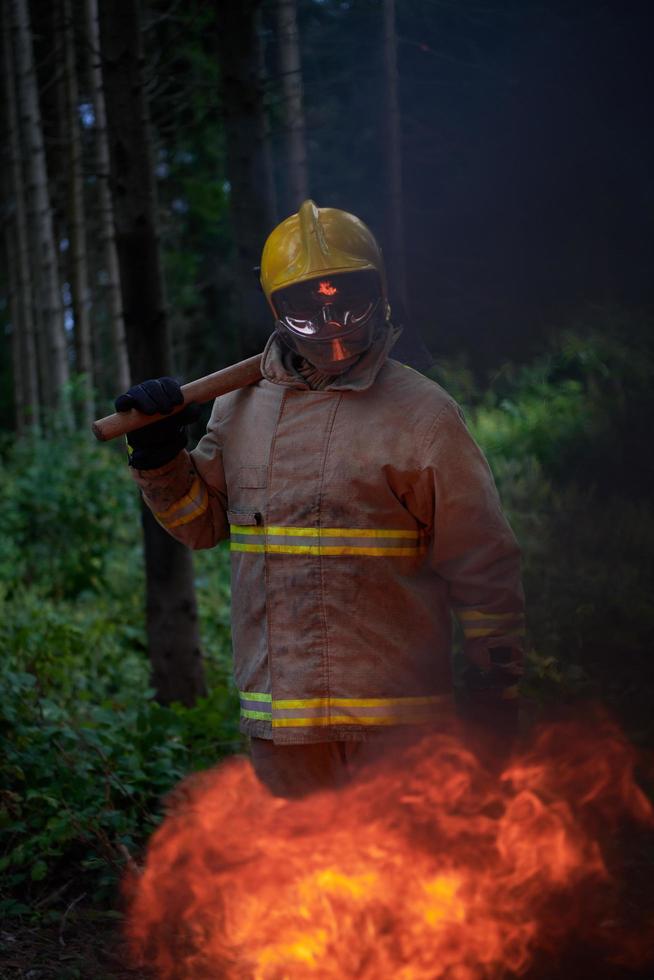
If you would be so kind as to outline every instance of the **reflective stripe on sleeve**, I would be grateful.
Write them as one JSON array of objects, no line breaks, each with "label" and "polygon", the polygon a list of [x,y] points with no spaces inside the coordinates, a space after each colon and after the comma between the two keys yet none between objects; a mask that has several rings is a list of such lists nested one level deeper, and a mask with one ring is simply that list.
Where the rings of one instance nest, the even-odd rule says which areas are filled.
[{"label": "reflective stripe on sleeve", "polygon": [[398,698],[322,698],[273,700],[270,695],[247,692],[240,692],[241,702],[241,717],[246,718],[271,720],[272,728],[300,728],[351,725],[380,726],[430,723],[442,716],[442,708],[451,704],[451,697],[447,695],[425,696]]},{"label": "reflective stripe on sleeve", "polygon": [[272,699],[271,694],[252,692],[243,692],[239,691],[240,703],[240,712],[242,718],[271,721],[272,717],[271,703]]},{"label": "reflective stripe on sleeve", "polygon": [[465,637],[470,639],[474,638],[495,636],[510,637],[525,637],[525,627],[517,627],[513,629],[504,629],[493,626],[494,627],[474,628],[464,628]]},{"label": "reflective stripe on sleeve", "polygon": [[208,494],[206,486],[196,477],[188,493],[165,510],[154,514],[155,518],[164,528],[169,529],[185,525],[205,513],[208,507]]},{"label": "reflective stripe on sleeve", "polygon": [[524,615],[519,612],[493,613],[480,609],[460,609],[455,609],[455,613],[461,624],[466,639],[471,639],[487,637],[497,637],[516,638],[524,637],[525,633]]}]

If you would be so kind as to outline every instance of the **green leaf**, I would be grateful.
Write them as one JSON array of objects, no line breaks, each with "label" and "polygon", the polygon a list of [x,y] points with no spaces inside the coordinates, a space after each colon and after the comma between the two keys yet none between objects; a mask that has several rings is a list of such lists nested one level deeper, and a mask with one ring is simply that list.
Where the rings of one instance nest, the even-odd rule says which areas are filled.
[{"label": "green leaf", "polygon": [[48,866],[44,861],[40,860],[31,867],[30,877],[32,881],[40,881],[44,879],[48,871]]}]

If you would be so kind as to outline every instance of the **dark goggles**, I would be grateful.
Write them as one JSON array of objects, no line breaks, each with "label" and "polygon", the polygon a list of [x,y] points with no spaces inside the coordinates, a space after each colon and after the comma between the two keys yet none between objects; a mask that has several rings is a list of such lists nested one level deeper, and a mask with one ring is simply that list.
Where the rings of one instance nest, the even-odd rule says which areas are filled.
[{"label": "dark goggles", "polygon": [[271,300],[279,321],[284,328],[296,337],[308,341],[322,341],[341,338],[365,326],[375,315],[381,306],[382,294],[379,275],[374,270],[363,270],[319,277],[273,292]]}]

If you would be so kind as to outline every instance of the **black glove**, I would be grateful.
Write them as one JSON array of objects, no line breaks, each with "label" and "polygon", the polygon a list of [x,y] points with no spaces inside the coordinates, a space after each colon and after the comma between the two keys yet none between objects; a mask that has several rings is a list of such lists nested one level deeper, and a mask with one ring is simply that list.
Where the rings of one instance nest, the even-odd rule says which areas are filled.
[{"label": "black glove", "polygon": [[492,769],[501,770],[509,760],[520,732],[520,701],[517,690],[522,670],[520,660],[510,647],[497,647],[490,650],[490,670],[483,671],[471,664],[464,673],[466,696],[462,708],[465,736],[469,746],[482,762]]},{"label": "black glove", "polygon": [[[127,437],[129,462],[133,468],[145,470],[158,468],[173,459],[187,444],[186,426],[197,419],[201,411],[198,405],[192,403],[169,419],[164,419],[129,433]],[[134,408],[147,415],[171,413],[173,409],[184,401],[180,386],[173,378],[165,377],[146,381],[133,386],[115,399],[115,409],[120,412]]]}]

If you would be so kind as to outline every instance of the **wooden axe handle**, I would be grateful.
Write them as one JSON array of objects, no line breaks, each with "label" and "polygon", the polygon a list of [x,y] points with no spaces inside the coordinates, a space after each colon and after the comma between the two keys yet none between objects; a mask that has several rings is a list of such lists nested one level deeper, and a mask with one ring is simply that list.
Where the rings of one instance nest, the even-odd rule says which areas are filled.
[{"label": "wooden axe handle", "polygon": [[209,401],[225,393],[253,384],[262,378],[261,369],[261,354],[259,354],[182,386],[181,391],[184,396],[184,402],[178,406],[168,415],[157,414],[147,415],[133,409],[126,412],[115,413],[92,423],[92,431],[98,440],[107,441],[176,414],[184,409],[186,405],[192,402],[201,403]]}]

